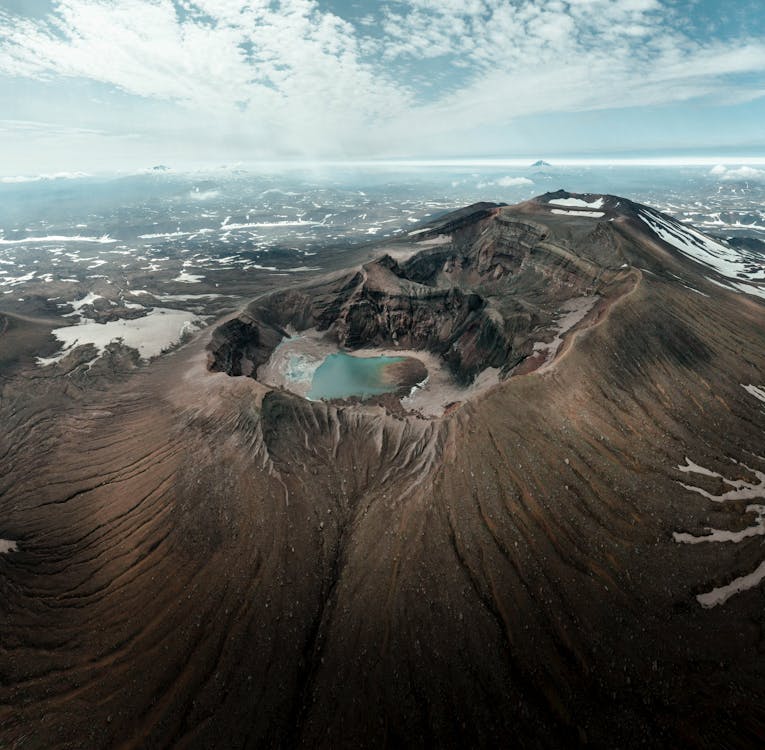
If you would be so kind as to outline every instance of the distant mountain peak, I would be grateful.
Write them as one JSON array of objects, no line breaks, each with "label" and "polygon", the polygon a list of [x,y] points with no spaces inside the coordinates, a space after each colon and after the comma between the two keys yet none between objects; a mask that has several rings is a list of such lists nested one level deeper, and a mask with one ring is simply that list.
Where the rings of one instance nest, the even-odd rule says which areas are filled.
[{"label": "distant mountain peak", "polygon": [[540,159],[535,162],[530,166],[532,167],[551,167],[552,165],[548,162]]}]

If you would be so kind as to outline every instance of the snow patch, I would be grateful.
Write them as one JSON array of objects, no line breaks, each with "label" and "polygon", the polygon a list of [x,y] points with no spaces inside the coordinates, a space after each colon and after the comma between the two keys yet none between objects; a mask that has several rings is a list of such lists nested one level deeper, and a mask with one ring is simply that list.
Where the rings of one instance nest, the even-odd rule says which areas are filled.
[{"label": "snow patch", "polygon": [[[225,295],[214,293],[208,293],[204,294],[156,294],[151,296],[160,301],[176,301],[203,300],[218,298],[232,295]],[[141,305],[137,305],[137,307],[144,307]],[[128,305],[126,302],[126,308]]]},{"label": "snow patch", "polygon": [[189,232],[176,231],[171,233],[158,233],[139,235],[138,239],[170,239],[184,237],[188,236],[191,233]]},{"label": "snow patch", "polygon": [[83,307],[88,305],[92,305],[96,300],[104,298],[100,295],[95,294],[92,292],[88,292],[86,296],[78,300],[65,303],[72,307],[75,312],[67,314],[69,315],[73,315]]},{"label": "snow patch", "polygon": [[597,296],[570,299],[562,305],[559,312],[560,316],[556,321],[557,330],[552,341],[548,342],[536,342],[533,347],[533,354],[543,354],[545,359],[543,367],[553,360],[563,342],[564,335],[582,321],[591,310],[597,301]]},{"label": "snow patch", "polygon": [[[711,501],[717,503],[722,503],[727,501],[765,498],[765,473],[740,464],[754,475],[757,481],[751,482],[741,479],[731,480],[716,472],[712,472],[699,466],[700,471],[688,470],[698,474],[721,479],[724,484],[733,488],[718,495],[713,494],[704,489],[691,485],[680,483],[683,488],[701,495]],[[684,467],[679,467],[681,471]]]},{"label": "snow patch", "polygon": [[570,211],[559,209],[552,209],[550,213],[556,214],[581,217],[600,218],[604,218],[604,213],[596,211],[583,211],[585,210]]},{"label": "snow patch", "polygon": [[756,524],[739,531],[732,531],[708,528],[709,533],[701,536],[696,536],[688,533],[674,532],[673,537],[676,542],[690,544],[707,543],[723,543],[727,542],[738,543],[747,538],[755,536],[765,535],[765,505],[753,504],[746,507],[745,512],[756,514]]},{"label": "snow patch", "polygon": [[206,277],[202,275],[188,273],[184,268],[177,277],[173,278],[171,281],[183,283],[199,283]]},{"label": "snow patch", "polygon": [[[754,481],[743,479],[731,480],[717,472],[696,464],[686,457],[685,464],[677,467],[683,473],[720,479],[722,483],[731,489],[715,494],[701,488],[681,483],[684,488],[701,495],[711,501],[717,503],[754,498],[765,499],[765,472],[750,468],[744,464],[735,463],[745,469],[754,477]],[[748,514],[755,514],[755,524],[738,531],[708,528],[708,533],[698,536],[683,532],[673,532],[673,540],[678,543],[695,545],[702,543],[738,543],[757,536],[765,536],[765,505],[758,503],[747,505],[744,512]],[[736,578],[726,585],[715,588],[708,592],[695,596],[701,607],[710,608],[721,605],[737,594],[758,586],[765,577],[765,559],[753,572]],[[765,389],[750,385],[741,386],[757,400],[765,402]]]},{"label": "snow patch", "polygon": [[[228,230],[236,230],[258,228],[293,227],[298,226],[317,226],[317,222],[306,221],[302,220],[295,220],[291,221],[287,220],[285,221],[268,222],[246,223],[233,224],[225,223],[221,226]],[[229,216],[226,221],[231,218]]]},{"label": "snow patch", "polygon": [[33,280],[36,276],[36,272],[32,271],[27,274],[17,277],[7,277],[0,280],[0,286],[15,286],[21,283]]},{"label": "snow patch", "polygon": [[170,347],[178,343],[186,333],[191,333],[201,327],[196,315],[188,311],[162,308],[155,308],[145,316],[131,320],[125,319],[101,323],[85,318],[77,325],[53,329],[52,334],[64,345],[60,351],[51,357],[36,359],[39,366],[47,366],[58,362],[77,346],[93,344],[101,355],[109,343],[121,340],[124,345],[137,350],[142,358],[147,360],[157,356]]},{"label": "snow patch", "polygon": [[590,202],[581,199],[573,198],[553,199],[549,201],[549,204],[568,207],[573,207],[589,209],[599,209],[603,207],[604,201],[602,197],[600,197]]},{"label": "snow patch", "polygon": [[99,237],[82,236],[78,235],[71,236],[59,235],[53,235],[41,237],[29,237],[18,240],[8,240],[0,237],[0,245],[13,245],[51,243],[66,243],[70,242],[83,243],[110,244],[118,242],[118,240],[110,238],[109,235],[103,235]]},{"label": "snow patch", "polygon": [[765,578],[765,559],[753,572],[747,575],[736,578],[730,583],[724,586],[716,588],[704,594],[697,595],[696,599],[701,606],[708,609],[723,604],[734,595],[751,589],[759,585]]},{"label": "snow patch", "polygon": [[679,251],[684,255],[716,271],[729,280],[727,286],[749,294],[765,297],[765,289],[748,283],[765,281],[765,261],[748,258],[739,251],[692,228],[649,209],[640,211],[640,217],[659,238]]},{"label": "snow patch", "polygon": [[752,385],[743,385],[742,383],[742,387],[751,395],[760,401],[765,403],[765,387],[759,387]]}]

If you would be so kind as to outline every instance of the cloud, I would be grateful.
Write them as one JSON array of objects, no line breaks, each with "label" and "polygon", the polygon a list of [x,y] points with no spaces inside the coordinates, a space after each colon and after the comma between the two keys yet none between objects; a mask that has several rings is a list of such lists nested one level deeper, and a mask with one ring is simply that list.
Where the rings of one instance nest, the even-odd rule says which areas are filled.
[{"label": "cloud", "polygon": [[[210,139],[210,133],[252,155],[381,156],[465,148],[467,133],[477,145],[481,128],[502,128],[519,119],[542,114],[656,106],[702,98],[744,102],[765,94],[765,43],[762,39],[700,40],[683,33],[682,13],[665,0],[394,0],[367,9],[352,23],[317,0],[52,0],[53,12],[43,18],[19,17],[0,10],[0,75],[45,82],[88,81],[138,98],[178,108],[177,127]],[[130,123],[129,130],[169,127],[170,118],[157,118],[157,122]]]},{"label": "cloud", "polygon": [[534,184],[533,180],[525,177],[515,177],[507,176],[496,180],[496,184],[501,187],[514,187],[532,185]]},{"label": "cloud", "polygon": [[72,179],[79,179],[92,176],[83,172],[62,172],[61,173],[34,175],[30,175],[8,176],[0,177],[0,183],[5,184],[16,184],[45,181]]},{"label": "cloud", "polygon": [[220,195],[220,191],[216,189],[207,190],[201,191],[197,189],[188,193],[187,197],[192,200],[202,202],[214,199]]},{"label": "cloud", "polygon": [[476,186],[479,189],[483,189],[489,187],[501,187],[505,188],[524,187],[534,184],[533,180],[526,177],[520,177],[507,176],[492,180],[487,180],[479,182]]},{"label": "cloud", "polygon": [[765,182],[765,170],[758,169],[748,166],[742,166],[735,168],[730,168],[723,165],[716,165],[710,172],[711,175],[718,177],[723,181],[728,182],[755,181],[753,182]]},{"label": "cloud", "polygon": [[763,87],[743,77],[765,74],[765,43],[760,39],[697,42],[679,32],[670,7],[655,0],[582,0],[566,3],[524,1],[512,4],[498,0],[478,0],[466,4],[416,0],[405,4],[407,12],[390,14],[386,30],[395,41],[384,52],[392,60],[414,60],[418,54],[441,57],[448,67],[450,57],[467,65],[473,72],[466,84],[414,110],[402,129],[411,131],[416,120],[432,122],[437,134],[459,127],[466,131],[489,123],[506,124],[518,118],[557,112],[576,112],[664,105],[707,97],[750,98]]},{"label": "cloud", "polygon": [[82,128],[51,123],[35,121],[0,119],[0,133],[11,134],[33,139],[42,135],[46,137],[55,136],[107,136],[107,132],[90,128]]},{"label": "cloud", "polygon": [[0,73],[42,80],[85,79],[108,85],[135,96],[177,103],[224,129],[251,133],[257,139],[310,146],[334,137],[353,138],[368,122],[386,117],[407,101],[406,87],[390,82],[384,72],[361,61],[354,27],[333,14],[321,11],[313,0],[282,0],[278,3],[219,0],[179,0],[57,0],[55,13],[42,21],[24,20],[0,13]]}]

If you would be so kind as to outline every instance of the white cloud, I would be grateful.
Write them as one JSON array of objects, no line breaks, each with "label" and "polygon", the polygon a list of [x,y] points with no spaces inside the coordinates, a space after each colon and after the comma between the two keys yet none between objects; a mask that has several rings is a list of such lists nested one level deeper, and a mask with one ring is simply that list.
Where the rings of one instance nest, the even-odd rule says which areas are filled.
[{"label": "white cloud", "polygon": [[[54,82],[85,79],[148,101],[166,102],[184,112],[173,124],[201,140],[212,135],[246,155],[305,155],[338,157],[367,154],[431,153],[465,146],[465,135],[487,127],[499,128],[519,118],[555,112],[573,112],[660,105],[703,97],[742,102],[765,94],[765,42],[760,39],[699,42],[683,34],[670,2],[655,0],[391,0],[353,24],[326,10],[319,0],[54,0],[55,12],[42,20],[18,18],[0,10],[0,75]],[[428,71],[437,59],[438,81]],[[170,128],[168,117],[154,126]],[[150,134],[152,122],[139,123]]]},{"label": "white cloud", "polygon": [[667,6],[654,0],[580,0],[566,4],[526,0],[513,4],[499,0],[486,0],[465,4],[413,0],[407,13],[391,14],[387,29],[394,41],[385,50],[387,57],[406,60],[421,54],[437,56],[447,53],[469,62],[473,75],[464,86],[408,113],[399,136],[412,131],[418,121],[433,123],[429,138],[461,128],[465,132],[489,123],[506,124],[517,118],[555,112],[574,112],[661,105],[705,97],[747,98],[741,89],[762,91],[762,85],[737,83],[737,75],[765,73],[765,43],[761,40],[698,43],[678,32]]},{"label": "white cloud", "polygon": [[61,172],[61,173],[34,175],[28,175],[8,176],[0,177],[0,183],[5,184],[16,184],[34,182],[70,179],[79,179],[89,177],[89,174],[82,172]]},{"label": "white cloud", "polygon": [[58,0],[56,14],[43,23],[0,15],[0,73],[46,80],[62,77],[97,81],[141,97],[176,102],[201,115],[221,129],[251,133],[255,140],[270,140],[275,144],[305,145],[308,150],[331,138],[353,138],[371,121],[388,117],[407,101],[406,89],[389,81],[385,73],[361,61],[354,28],[333,14],[321,12],[314,0],[282,0],[278,3],[201,0],[180,3],[189,15],[181,16],[171,0]]},{"label": "white cloud", "polygon": [[525,177],[520,177],[507,176],[492,180],[484,180],[479,182],[476,186],[478,189],[482,189],[492,187],[497,187],[508,188],[529,186],[534,184],[533,180]]},{"label": "white cloud", "polygon": [[210,200],[219,197],[220,191],[215,189],[209,190],[201,191],[197,189],[188,193],[187,197],[192,200],[202,202]]},{"label": "white cloud", "polygon": [[765,170],[755,168],[748,166],[742,166],[734,168],[730,168],[722,165],[716,165],[710,172],[711,175],[719,177],[722,181],[729,182],[751,181],[758,182],[765,182]]},{"label": "white cloud", "polygon": [[532,185],[534,184],[533,180],[525,177],[515,177],[508,176],[500,178],[496,182],[496,184],[501,187],[514,187]]},{"label": "white cloud", "polygon": [[33,139],[42,135],[47,137],[52,135],[61,136],[89,136],[96,135],[100,136],[107,135],[104,131],[88,128],[81,128],[45,122],[5,119],[0,119],[0,133],[17,135]]}]

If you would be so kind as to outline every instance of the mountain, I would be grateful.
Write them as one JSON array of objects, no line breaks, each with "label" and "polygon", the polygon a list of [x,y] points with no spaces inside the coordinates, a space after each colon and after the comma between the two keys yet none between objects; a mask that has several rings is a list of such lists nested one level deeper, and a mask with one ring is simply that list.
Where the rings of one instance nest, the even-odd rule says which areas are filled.
[{"label": "mountain", "polygon": [[548,162],[540,159],[535,162],[530,166],[532,167],[551,167],[552,165]]},{"label": "mountain", "polygon": [[[349,269],[263,295],[150,367],[106,377],[25,372],[3,385],[0,407],[0,538],[18,546],[1,555],[0,745],[87,747],[259,747],[506,746],[510,737],[521,747],[754,747],[765,732],[765,618],[763,606],[765,508],[765,263],[758,248],[733,246],[626,198],[558,191],[514,206],[479,203],[415,229],[404,239],[374,245],[369,258]],[[308,364],[338,350],[421,359],[429,377],[407,395],[393,391],[361,400],[310,401],[297,393]]]}]

